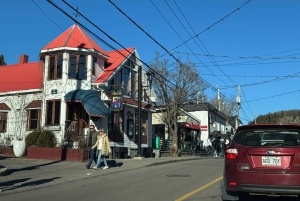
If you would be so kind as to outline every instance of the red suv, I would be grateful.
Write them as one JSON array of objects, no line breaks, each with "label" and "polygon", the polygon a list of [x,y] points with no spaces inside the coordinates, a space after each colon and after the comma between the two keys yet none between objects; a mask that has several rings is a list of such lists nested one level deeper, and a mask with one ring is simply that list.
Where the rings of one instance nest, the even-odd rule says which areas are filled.
[{"label": "red suv", "polygon": [[226,150],[223,178],[221,182],[222,200],[238,200],[243,195],[248,195],[253,196],[257,195],[276,196],[285,196],[300,197],[300,148],[299,144],[300,134],[300,124],[255,124],[251,125],[239,126],[230,145]]}]

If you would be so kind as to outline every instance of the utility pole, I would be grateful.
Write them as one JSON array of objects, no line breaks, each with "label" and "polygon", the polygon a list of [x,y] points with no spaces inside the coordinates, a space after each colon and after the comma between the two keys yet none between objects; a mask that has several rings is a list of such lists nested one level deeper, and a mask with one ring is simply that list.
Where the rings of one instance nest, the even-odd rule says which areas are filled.
[{"label": "utility pole", "polygon": [[142,94],[142,66],[138,66],[138,152],[137,157],[142,157],[141,150],[141,110]]},{"label": "utility pole", "polygon": [[218,105],[218,110],[221,111],[221,105],[220,107],[221,102],[220,97],[219,85],[218,87],[217,97]]},{"label": "utility pole", "polygon": [[239,125],[240,113],[241,103],[240,88],[240,84],[238,87],[238,96],[236,97],[237,109],[237,117],[236,130]]}]

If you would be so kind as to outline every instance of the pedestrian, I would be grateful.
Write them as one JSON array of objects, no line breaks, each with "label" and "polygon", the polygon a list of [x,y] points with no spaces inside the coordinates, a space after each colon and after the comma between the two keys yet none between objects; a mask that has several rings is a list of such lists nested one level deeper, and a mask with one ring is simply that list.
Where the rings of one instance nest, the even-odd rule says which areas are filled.
[{"label": "pedestrian", "polygon": [[213,154],[212,145],[212,141],[211,140],[212,136],[210,134],[207,140],[207,146],[208,152],[208,156],[212,156]]},{"label": "pedestrian", "polygon": [[94,125],[90,125],[90,130],[88,143],[89,153],[90,151],[90,156],[88,164],[85,165],[87,169],[89,169],[93,161],[94,161],[96,165],[97,162],[96,157],[96,150],[98,149],[94,148],[93,149],[93,145],[96,143],[97,139],[98,132],[95,130],[95,126]]},{"label": "pedestrian", "polygon": [[93,147],[93,148],[97,148],[97,150],[98,158],[97,163],[95,167],[92,167],[95,169],[100,168],[101,159],[102,157],[105,167],[104,165],[103,169],[107,169],[109,168],[107,164],[106,158],[104,157],[108,156],[111,151],[109,140],[107,135],[102,128],[101,130],[100,128],[99,135],[97,136],[97,140]]}]

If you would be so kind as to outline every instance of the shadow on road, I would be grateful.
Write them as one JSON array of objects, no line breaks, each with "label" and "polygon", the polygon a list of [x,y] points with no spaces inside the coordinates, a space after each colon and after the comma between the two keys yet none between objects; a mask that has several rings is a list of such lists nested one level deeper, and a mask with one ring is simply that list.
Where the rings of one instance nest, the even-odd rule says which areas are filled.
[{"label": "shadow on road", "polygon": [[51,162],[38,165],[30,166],[21,168],[9,169],[7,171],[7,175],[9,175],[15,172],[25,171],[38,169],[43,166],[46,166],[61,162],[62,161],[53,161]]},{"label": "shadow on road", "polygon": [[[45,184],[50,182],[56,179],[62,178],[60,177],[52,177],[54,178],[46,179],[42,179],[34,181],[33,181],[22,183],[23,182],[28,180],[32,178],[30,178],[22,179],[10,181],[5,182],[1,183],[0,182],[1,190],[2,191],[7,191],[16,189],[24,187],[33,186],[35,186]],[[22,184],[17,184],[20,183]]]}]

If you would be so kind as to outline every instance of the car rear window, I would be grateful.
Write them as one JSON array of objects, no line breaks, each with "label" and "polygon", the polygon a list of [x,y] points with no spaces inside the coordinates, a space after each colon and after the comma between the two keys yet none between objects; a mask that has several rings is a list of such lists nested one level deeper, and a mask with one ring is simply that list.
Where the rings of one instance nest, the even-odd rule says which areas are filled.
[{"label": "car rear window", "polygon": [[242,130],[239,132],[235,134],[234,139],[233,139],[235,143],[246,146],[264,146],[281,147],[294,146],[298,146],[300,137],[299,138],[300,132],[299,130],[279,129],[250,129],[248,130]]}]

